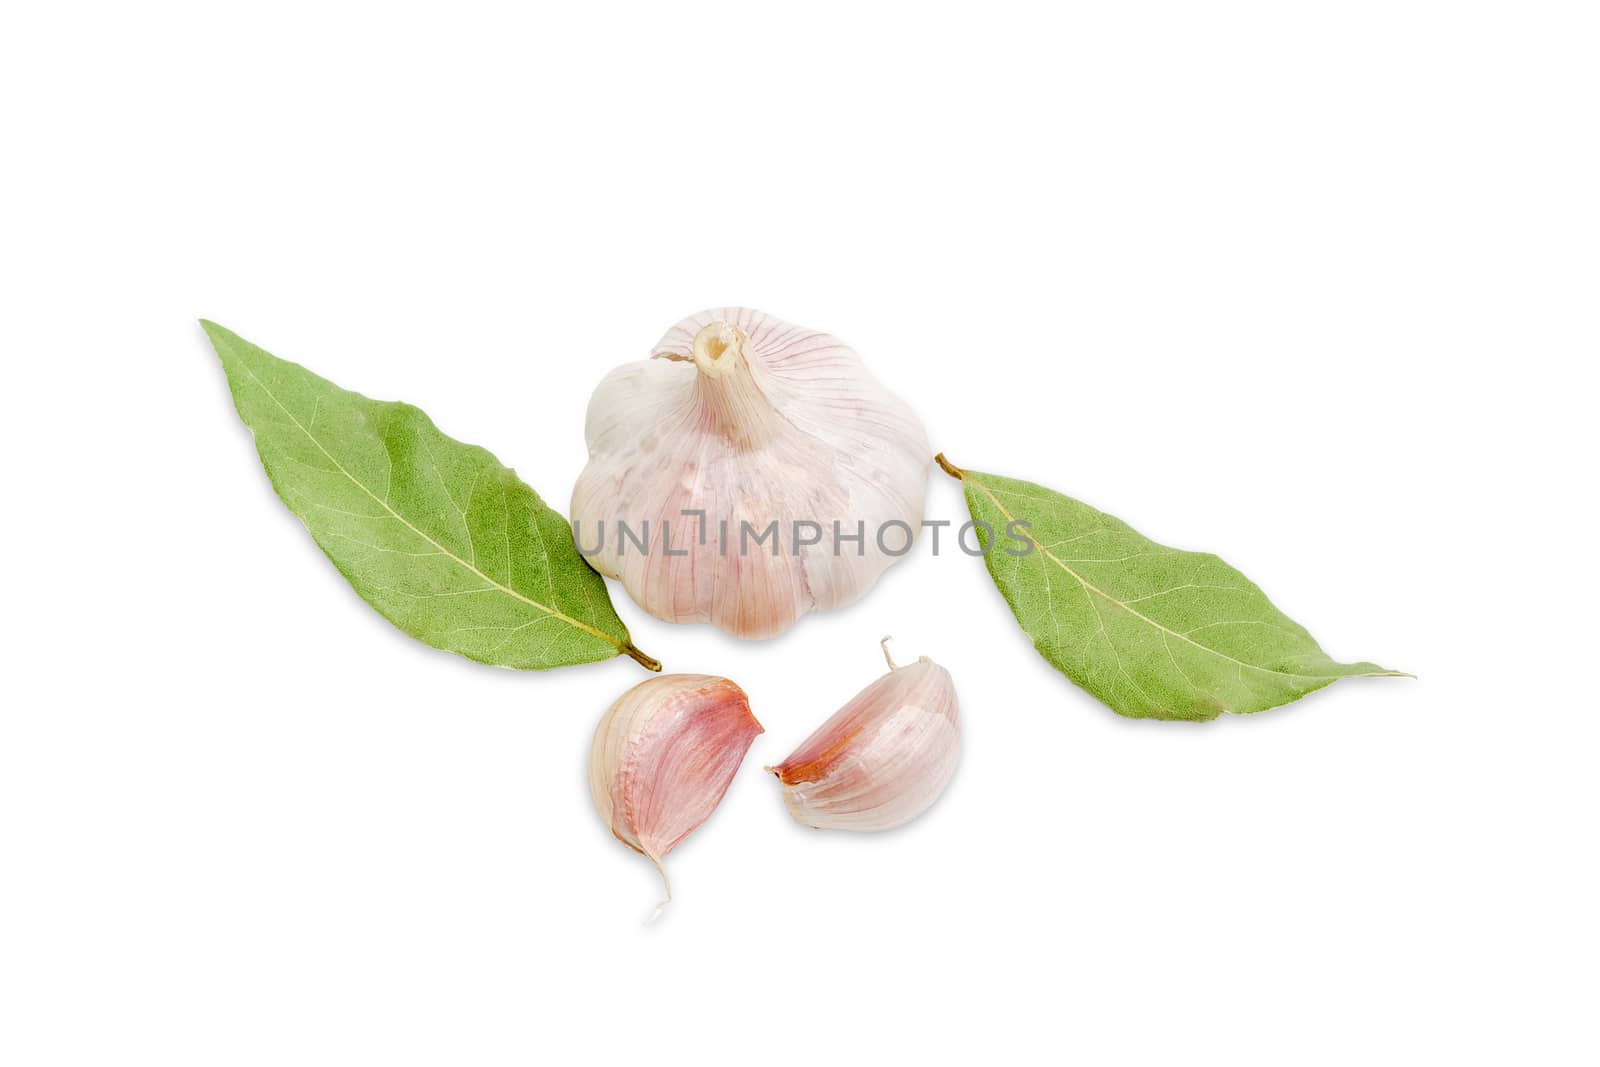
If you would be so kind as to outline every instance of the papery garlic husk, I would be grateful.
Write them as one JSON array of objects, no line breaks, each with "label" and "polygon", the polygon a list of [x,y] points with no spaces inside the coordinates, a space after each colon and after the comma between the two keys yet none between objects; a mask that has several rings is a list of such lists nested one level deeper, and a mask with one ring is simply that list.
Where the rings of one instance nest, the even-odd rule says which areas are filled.
[{"label": "papery garlic husk", "polygon": [[817,730],[785,761],[768,769],[781,781],[786,805],[793,818],[811,827],[880,832],[900,826],[922,814],[937,800],[952,779],[960,759],[960,730],[957,698],[950,674],[925,656],[915,663],[898,667],[890,660],[890,672],[864,689]]},{"label": "papery garlic husk", "polygon": [[741,687],[723,677],[671,673],[648,680],[627,691],[608,710],[597,727],[590,752],[589,780],[592,797],[601,817],[619,840],[655,862],[670,902],[671,888],[662,859],[713,814],[756,736],[763,732]]},{"label": "papery garlic husk", "polygon": [[[573,491],[571,514],[579,550],[599,572],[619,579],[635,602],[655,617],[674,622],[710,622],[740,638],[765,638],[781,633],[807,612],[834,609],[856,601],[915,541],[922,520],[930,451],[922,425],[910,408],[873,379],[852,350],[828,334],[796,327],[749,308],[720,308],[688,317],[665,334],[650,359],[624,365],[605,377],[590,400],[585,428],[590,458]],[[766,533],[776,520],[776,553]]]}]

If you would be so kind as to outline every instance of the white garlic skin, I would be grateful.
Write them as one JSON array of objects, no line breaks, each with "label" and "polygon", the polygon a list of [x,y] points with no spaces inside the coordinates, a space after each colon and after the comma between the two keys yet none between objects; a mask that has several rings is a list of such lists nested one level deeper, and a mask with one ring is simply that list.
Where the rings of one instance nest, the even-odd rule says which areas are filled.
[{"label": "white garlic skin", "polygon": [[828,720],[782,763],[768,769],[782,784],[785,803],[793,818],[807,826],[858,831],[883,831],[901,826],[925,812],[946,789],[959,763],[961,747],[957,697],[951,677],[944,668],[925,657],[915,663],[895,668],[866,688]]},{"label": "white garlic skin", "polygon": [[[570,512],[580,550],[600,573],[620,580],[631,597],[651,615],[671,622],[709,622],[742,639],[780,635],[806,613],[843,607],[862,596],[920,533],[931,451],[923,427],[910,408],[871,377],[856,354],[837,339],[746,308],[719,308],[691,316],[670,329],[655,347],[653,358],[625,365],[608,374],[593,394],[585,421],[589,460],[574,488]],[[822,543],[796,548],[795,520],[820,524]],[[649,522],[650,551],[622,542],[619,521],[637,533]],[[864,531],[860,554],[852,540],[834,552],[834,521],[846,537]],[[753,540],[777,520],[779,552]],[[661,521],[670,529],[670,548],[682,556],[666,555]],[[743,523],[753,532],[740,552]],[[691,513],[705,512],[705,528]]]},{"label": "white garlic skin", "polygon": [[711,815],[724,795],[755,737],[763,732],[742,689],[728,679],[705,675],[667,674],[647,680],[624,693],[605,714],[596,729],[590,752],[589,779],[591,794],[599,815],[620,841],[652,860],[660,871],[669,901],[672,890],[661,860]]}]

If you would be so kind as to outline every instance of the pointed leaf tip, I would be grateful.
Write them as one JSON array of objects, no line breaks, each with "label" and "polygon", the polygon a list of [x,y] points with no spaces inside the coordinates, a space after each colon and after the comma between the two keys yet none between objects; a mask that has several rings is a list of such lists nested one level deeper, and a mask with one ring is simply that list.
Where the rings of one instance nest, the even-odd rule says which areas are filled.
[{"label": "pointed leaf tip", "polygon": [[1344,663],[1331,659],[1305,629],[1281,613],[1250,580],[1215,555],[1178,550],[1152,542],[1116,518],[1036,484],[968,470],[960,472],[971,516],[979,523],[990,575],[1042,657],[1122,716],[1206,722],[1224,713],[1253,713],[1286,704],[1341,679],[1402,674],[1368,662]]}]

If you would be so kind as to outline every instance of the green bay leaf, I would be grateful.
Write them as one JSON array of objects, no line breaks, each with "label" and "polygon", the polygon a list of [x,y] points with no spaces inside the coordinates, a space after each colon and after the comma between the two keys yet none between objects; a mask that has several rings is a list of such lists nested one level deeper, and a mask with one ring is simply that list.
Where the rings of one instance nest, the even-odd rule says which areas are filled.
[{"label": "green bay leaf", "polygon": [[1346,677],[1407,675],[1366,662],[1342,663],[1329,658],[1305,629],[1280,612],[1254,583],[1215,555],[1172,549],[1149,540],[1123,522],[1078,501],[1032,483],[954,467],[940,455],[940,466],[962,481],[969,508],[991,577],[1042,657],[1124,717],[1206,721],[1225,713],[1250,713],[1280,706]]},{"label": "green bay leaf", "polygon": [[544,669],[628,655],[653,671],[661,665],[635,648],[613,607],[602,578],[578,555],[568,522],[489,452],[443,435],[423,411],[403,403],[373,401],[268,353],[216,324],[201,320],[224,368],[238,413],[252,433],[264,467],[277,493],[360,596],[403,631],[430,645],[480,662],[519,669]]}]

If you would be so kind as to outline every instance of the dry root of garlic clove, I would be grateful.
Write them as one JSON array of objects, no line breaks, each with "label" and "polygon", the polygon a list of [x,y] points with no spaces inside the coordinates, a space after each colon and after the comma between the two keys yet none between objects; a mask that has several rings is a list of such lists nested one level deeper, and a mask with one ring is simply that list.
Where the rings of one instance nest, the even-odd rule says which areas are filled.
[{"label": "dry root of garlic clove", "polygon": [[921,526],[930,450],[923,427],[910,408],[869,376],[856,353],[836,339],[741,307],[700,312],[674,326],[655,347],[654,358],[622,366],[603,379],[590,401],[585,428],[590,458],[574,489],[571,516],[579,549],[602,574],[620,579],[630,596],[651,615],[673,622],[711,622],[737,637],[764,638],[780,634],[806,612],[844,607],[866,593],[885,569],[908,551]]},{"label": "dry root of garlic clove", "polygon": [[600,815],[620,841],[652,860],[661,874],[666,894],[657,911],[671,900],[671,888],[662,859],[710,816],[724,795],[755,737],[764,731],[751,712],[746,694],[729,679],[702,675],[672,674],[647,680],[629,690],[611,706],[596,729],[590,753],[589,780],[592,797]]},{"label": "dry root of garlic clove", "polygon": [[928,809],[946,788],[960,760],[960,731],[957,699],[950,673],[927,658],[898,668],[889,657],[886,636],[883,649],[891,671],[867,687],[812,734],[786,761],[767,769],[781,781],[786,805],[795,819],[808,826],[863,831],[888,830],[907,823]]}]

